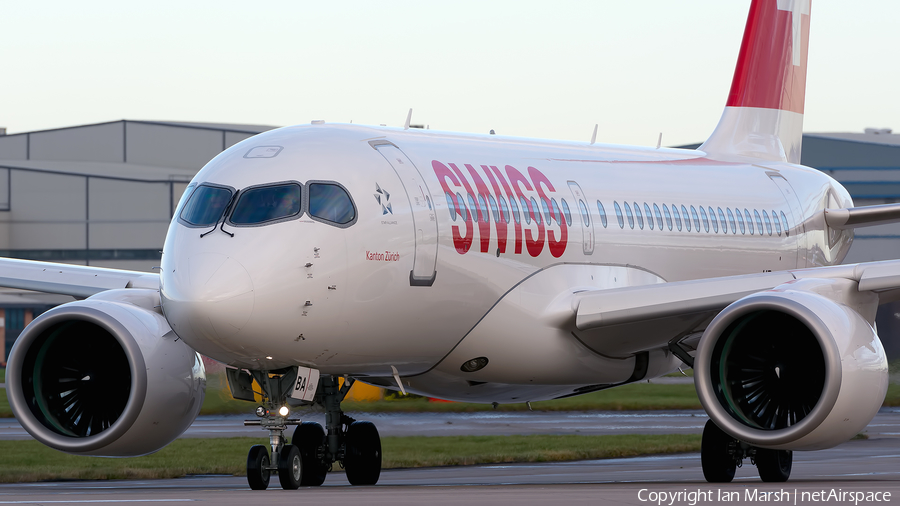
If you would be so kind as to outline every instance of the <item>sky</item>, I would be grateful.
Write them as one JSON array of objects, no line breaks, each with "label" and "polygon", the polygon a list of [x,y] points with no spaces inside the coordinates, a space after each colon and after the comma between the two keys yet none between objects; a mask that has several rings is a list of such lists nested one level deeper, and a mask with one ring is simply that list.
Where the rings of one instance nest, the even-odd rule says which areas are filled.
[{"label": "sky", "polygon": [[[596,123],[599,142],[654,146],[661,132],[664,146],[704,141],[719,120],[729,88],[750,0],[537,1],[264,1],[51,1],[31,2],[0,0],[0,124],[11,133],[126,119],[289,125],[318,120],[402,126],[410,107],[414,121],[435,129],[557,139],[589,141]],[[900,19],[900,2],[893,0],[813,0],[804,131],[811,132],[860,131],[867,127],[900,129],[900,102],[896,95],[900,74],[896,35]]]}]

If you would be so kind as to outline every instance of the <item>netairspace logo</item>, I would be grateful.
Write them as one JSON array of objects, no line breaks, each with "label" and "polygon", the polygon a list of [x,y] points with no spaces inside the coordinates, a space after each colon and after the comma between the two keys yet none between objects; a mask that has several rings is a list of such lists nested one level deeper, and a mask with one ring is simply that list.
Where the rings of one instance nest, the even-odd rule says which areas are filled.
[{"label": "netairspace logo", "polygon": [[761,490],[753,488],[745,488],[741,490],[699,489],[693,490],[684,489],[680,491],[654,491],[647,489],[641,489],[638,493],[638,501],[667,506],[682,505],[695,506],[701,503],[756,502],[794,504],[840,503],[857,505],[861,503],[866,504],[891,501],[891,492],[877,491],[845,491],[841,489],[817,490]]}]

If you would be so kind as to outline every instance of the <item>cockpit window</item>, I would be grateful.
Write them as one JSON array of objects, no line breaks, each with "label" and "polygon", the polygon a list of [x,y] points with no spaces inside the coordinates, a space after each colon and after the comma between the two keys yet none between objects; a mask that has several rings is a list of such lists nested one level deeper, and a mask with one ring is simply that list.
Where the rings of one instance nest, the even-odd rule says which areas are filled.
[{"label": "cockpit window", "polygon": [[204,227],[214,225],[222,216],[233,196],[233,190],[227,187],[213,186],[204,184],[197,187],[189,197],[180,214],[180,218],[190,226]]},{"label": "cockpit window", "polygon": [[339,185],[330,183],[308,183],[308,210],[311,217],[342,225],[350,224],[356,217],[354,205],[347,191]]},{"label": "cockpit window", "polygon": [[256,225],[297,216],[301,212],[302,194],[302,187],[297,183],[285,183],[253,188],[242,191],[231,215],[230,222],[235,225]]}]

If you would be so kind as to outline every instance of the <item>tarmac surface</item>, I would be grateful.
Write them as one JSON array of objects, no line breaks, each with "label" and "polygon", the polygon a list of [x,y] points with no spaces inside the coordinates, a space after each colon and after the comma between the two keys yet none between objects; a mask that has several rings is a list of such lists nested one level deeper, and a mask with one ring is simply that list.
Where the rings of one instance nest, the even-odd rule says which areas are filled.
[{"label": "tarmac surface", "polygon": [[[0,504],[111,504],[195,502],[222,505],[253,504],[309,504],[438,505],[521,504],[525,505],[570,504],[658,504],[661,493],[683,495],[661,500],[661,504],[721,504],[723,498],[737,492],[735,504],[757,504],[766,492],[779,492],[778,497],[788,504],[874,504],[877,497],[892,503],[900,499],[900,437],[852,441],[831,450],[794,453],[794,470],[790,481],[783,484],[765,484],[760,481],[753,466],[746,465],[738,470],[734,483],[712,485],[703,480],[698,453],[619,459],[537,464],[489,465],[416,469],[384,470],[376,487],[351,487],[342,473],[331,473],[322,487],[288,491],[280,490],[274,478],[268,491],[250,491],[243,477],[197,476],[173,480],[64,482],[0,485]],[[839,499],[842,493],[863,494],[863,501],[826,499],[833,491]],[[816,500],[812,493],[826,493]]]},{"label": "tarmac surface", "polygon": [[[349,413],[353,418],[375,422],[381,436],[433,436],[488,435],[567,434],[594,435],[617,434],[700,434],[708,417],[702,410],[671,410],[667,411],[580,412],[510,412],[494,411],[465,413]],[[244,427],[242,421],[252,417],[236,415],[199,416],[182,437],[192,438],[233,437],[244,436],[266,438],[266,433],[258,427]],[[900,437],[900,408],[883,408],[864,431],[870,436]],[[30,435],[13,418],[0,419],[0,440],[31,439]],[[324,413],[298,413],[297,418],[324,423]]]},{"label": "tarmac surface", "polygon": [[[250,491],[244,477],[218,476],[195,476],[172,480],[123,480],[55,482],[0,485],[0,504],[112,504],[197,502],[212,504],[353,504],[396,505],[419,504],[437,505],[518,504],[661,504],[684,505],[732,503],[757,505],[763,497],[789,504],[877,504],[900,501],[900,408],[883,408],[865,431],[870,439],[850,441],[833,449],[814,452],[795,452],[791,480],[784,484],[763,484],[749,461],[737,471],[734,484],[709,484],[703,481],[699,453],[574,462],[467,466],[383,471],[377,487],[351,487],[342,472],[331,473],[322,487],[283,491],[274,476],[268,491]],[[374,421],[383,435],[520,434],[700,433],[707,417],[701,411],[667,411],[659,412],[584,413],[570,412],[518,412],[391,414],[356,416]],[[264,434],[257,428],[240,427],[241,417],[201,417],[183,437],[210,437]],[[28,437],[13,419],[0,419],[0,439],[19,439]]]}]

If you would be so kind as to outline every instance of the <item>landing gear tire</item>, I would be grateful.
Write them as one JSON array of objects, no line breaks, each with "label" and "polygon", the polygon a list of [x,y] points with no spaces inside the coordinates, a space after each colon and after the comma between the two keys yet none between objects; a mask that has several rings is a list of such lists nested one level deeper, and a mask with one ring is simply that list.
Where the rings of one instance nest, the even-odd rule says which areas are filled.
[{"label": "landing gear tire", "polygon": [[303,464],[300,451],[295,445],[284,445],[279,452],[278,466],[278,474],[280,483],[283,489],[288,490],[295,490],[300,487],[303,473]]},{"label": "landing gear tire", "polygon": [[268,486],[270,479],[270,473],[267,468],[270,462],[267,448],[263,445],[253,445],[248,453],[247,466],[247,477],[249,485],[252,490],[265,490]]},{"label": "landing gear tire", "polygon": [[376,484],[380,475],[382,457],[380,437],[374,424],[366,421],[358,421],[352,423],[348,428],[346,434],[346,452],[344,458],[344,462],[347,478],[351,485],[372,485]]},{"label": "landing gear tire", "polygon": [[760,448],[756,450],[755,460],[758,472],[763,482],[785,482],[789,479],[792,468],[792,451],[786,450],[776,450]]},{"label": "landing gear tire", "polygon": [[715,425],[712,420],[708,420],[703,431],[701,443],[701,461],[703,473],[706,480],[711,483],[728,483],[733,480],[736,468],[735,457],[731,454],[733,444],[735,440]]},{"label": "landing gear tire", "polygon": [[320,451],[325,444],[325,431],[320,424],[313,422],[303,422],[295,428],[292,440],[293,445],[299,449],[302,461],[303,472],[301,478],[301,486],[320,486],[325,481],[329,466],[319,457]]}]

